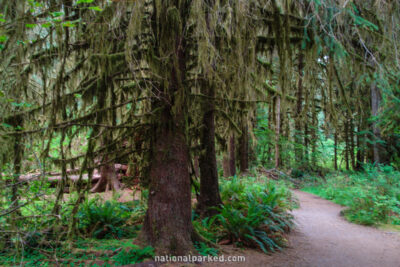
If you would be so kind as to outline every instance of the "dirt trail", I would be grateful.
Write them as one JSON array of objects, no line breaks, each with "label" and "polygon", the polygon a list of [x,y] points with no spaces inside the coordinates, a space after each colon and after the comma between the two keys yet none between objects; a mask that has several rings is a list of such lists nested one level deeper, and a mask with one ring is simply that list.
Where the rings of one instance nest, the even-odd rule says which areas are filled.
[{"label": "dirt trail", "polygon": [[296,196],[300,202],[300,208],[293,212],[297,225],[296,229],[290,236],[290,246],[281,253],[276,253],[271,256],[267,256],[261,253],[254,251],[243,251],[227,248],[228,255],[246,255],[246,263],[214,264],[209,266],[269,266],[284,267],[288,266],[299,267],[400,267],[400,234],[371,228],[350,223],[340,216],[340,212],[343,207],[313,195],[299,191],[295,191]]}]

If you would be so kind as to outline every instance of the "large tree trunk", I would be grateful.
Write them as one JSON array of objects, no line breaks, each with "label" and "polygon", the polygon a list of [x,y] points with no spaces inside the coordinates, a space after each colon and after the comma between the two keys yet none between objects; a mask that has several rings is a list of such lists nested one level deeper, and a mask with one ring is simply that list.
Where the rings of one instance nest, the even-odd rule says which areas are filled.
[{"label": "large tree trunk", "polygon": [[[142,235],[155,249],[158,255],[172,255],[181,256],[195,253],[192,241],[194,234],[192,223],[191,196],[191,189],[189,169],[190,164],[189,149],[187,137],[187,101],[188,91],[185,87],[186,63],[187,59],[185,54],[186,44],[184,37],[184,29],[180,27],[185,24],[188,6],[174,0],[176,9],[180,11],[182,16],[179,25],[171,24],[177,26],[169,30],[170,25],[163,25],[162,31],[174,47],[172,51],[166,47],[160,46],[170,52],[170,74],[165,77],[166,81],[158,88],[154,88],[153,93],[157,96],[153,101],[153,110],[159,110],[153,122],[152,144],[151,151],[151,162],[149,172],[149,191],[148,208],[143,226]],[[168,10],[175,8],[163,4],[163,9],[159,12],[170,17]],[[177,18],[173,18],[174,23]]]},{"label": "large tree trunk", "polygon": [[[210,216],[215,214],[216,210],[211,208],[219,206],[222,202],[220,196],[218,180],[218,174],[216,157],[215,146],[215,105],[213,100],[208,100],[203,102],[203,111],[205,112],[203,118],[203,129],[201,135],[201,144],[202,152],[199,159],[200,173],[200,192],[198,210],[202,216]],[[207,91],[208,95],[213,98],[215,94],[214,88],[211,84]]]},{"label": "large tree trunk", "polygon": [[169,110],[165,110],[161,116],[161,122],[155,129],[153,145],[152,149],[153,153],[149,176],[150,181],[149,188],[148,210],[147,211],[143,228],[144,237],[155,247],[158,254],[186,255],[193,250],[191,236],[193,232],[191,218],[191,192],[189,172],[188,168],[189,164],[189,155],[185,132],[185,120],[183,115],[171,117]]},{"label": "large tree trunk", "polygon": [[303,144],[301,134],[302,136],[301,117],[302,110],[303,96],[303,75],[304,63],[303,61],[304,57],[303,53],[300,53],[299,58],[298,68],[299,74],[299,78],[296,97],[297,97],[296,109],[295,126],[295,156],[297,164],[301,164],[303,160]]},{"label": "large tree trunk", "polygon": [[[203,85],[204,93],[210,97],[210,99],[202,102],[202,109],[204,113],[203,118],[203,128],[201,136],[201,142],[202,152],[199,159],[200,171],[200,192],[198,210],[204,216],[209,216],[213,215],[217,212],[213,208],[222,204],[220,196],[218,180],[218,173],[215,146],[215,104],[214,100],[215,94],[215,86],[212,82],[210,84],[204,81]],[[210,9],[207,9],[206,14],[206,19],[207,29],[212,37],[213,31],[210,25],[211,16],[210,15],[211,8],[214,6],[215,2],[214,0],[207,0],[206,2]]]}]

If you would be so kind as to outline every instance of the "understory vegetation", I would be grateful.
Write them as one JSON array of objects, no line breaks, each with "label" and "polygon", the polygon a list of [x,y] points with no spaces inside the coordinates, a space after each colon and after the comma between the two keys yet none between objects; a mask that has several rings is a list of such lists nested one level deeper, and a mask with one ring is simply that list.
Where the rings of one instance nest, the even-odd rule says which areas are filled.
[{"label": "understory vegetation", "polygon": [[207,239],[217,243],[228,244],[232,244],[245,247],[258,248],[266,253],[272,251],[279,250],[286,245],[285,235],[289,232],[293,225],[293,217],[287,212],[294,207],[295,202],[287,186],[283,183],[276,183],[264,177],[259,178],[251,177],[234,177],[229,180],[223,180],[221,194],[223,204],[222,207],[216,208],[219,214],[195,221],[194,227]]},{"label": "understory vegetation", "polygon": [[308,177],[304,178],[305,187],[303,191],[315,194],[323,198],[334,201],[334,202],[347,207],[344,211],[345,218],[354,223],[366,225],[372,225],[387,224],[400,225],[400,185],[399,180],[400,176],[400,172],[395,170],[390,166],[380,166],[379,168],[371,165],[365,165],[364,172],[348,172],[334,173],[330,174],[323,179],[319,178]]},{"label": "understory vegetation", "polygon": [[271,253],[286,248],[288,235],[295,223],[290,211],[297,206],[291,188],[308,184],[307,190],[349,207],[344,214],[351,221],[367,225],[399,223],[400,117],[400,1],[365,0],[34,0],[0,0],[0,265],[66,265],[107,264],[112,266],[137,263],[158,255],[215,255],[221,252],[221,246],[228,245]]},{"label": "understory vegetation", "polygon": [[[139,263],[154,256],[154,249],[150,247],[142,247],[137,239],[138,234],[144,220],[148,193],[146,189],[141,193],[142,197],[138,200],[122,203],[117,200],[121,196],[117,193],[109,200],[102,200],[99,195],[93,196],[82,204],[77,214],[77,232],[72,240],[68,240],[62,233],[68,231],[68,218],[70,211],[63,212],[65,217],[60,218],[59,223],[58,233],[46,233],[46,224],[55,223],[44,215],[52,209],[40,202],[31,204],[23,209],[42,216],[32,220],[19,221],[25,227],[27,232],[17,240],[3,238],[0,244],[0,264],[11,265],[38,266],[50,266],[54,264],[69,266],[84,266],[92,264],[111,266]],[[262,175],[254,173],[253,176],[229,177],[221,180],[221,194],[223,205],[215,208],[219,213],[211,217],[201,218],[195,211],[196,203],[193,207],[193,223],[196,231],[204,240],[195,244],[195,248],[200,255],[218,255],[220,251],[219,246],[230,244],[244,248],[254,248],[267,253],[283,249],[287,244],[286,236],[293,227],[293,218],[288,211],[297,206],[290,189],[290,184],[283,181],[273,181]],[[10,247],[21,247],[21,254],[14,254]],[[12,228],[3,223],[6,230]]]}]

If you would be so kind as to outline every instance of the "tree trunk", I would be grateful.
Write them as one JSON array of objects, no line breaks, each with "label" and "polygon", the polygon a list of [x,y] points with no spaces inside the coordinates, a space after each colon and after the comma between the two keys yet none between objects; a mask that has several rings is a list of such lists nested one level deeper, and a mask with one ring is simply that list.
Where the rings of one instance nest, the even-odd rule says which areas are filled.
[{"label": "tree trunk", "polygon": [[191,239],[193,232],[191,217],[191,190],[189,172],[188,168],[189,164],[189,154],[185,132],[185,120],[183,115],[172,117],[169,110],[164,110],[161,116],[161,123],[155,127],[154,139],[152,149],[153,153],[149,176],[150,181],[149,190],[148,208],[143,227],[143,233],[146,240],[156,248],[156,252],[161,255],[186,255],[193,250]]},{"label": "tree trunk", "polygon": [[[169,60],[170,74],[164,77],[166,81],[162,84],[168,84],[166,88],[161,84],[158,88],[154,88],[153,93],[157,97],[153,99],[153,110],[159,110],[153,121],[153,130],[151,144],[151,162],[149,172],[149,190],[148,207],[143,225],[142,236],[155,248],[157,255],[170,255],[181,256],[195,253],[192,240],[195,234],[192,223],[191,194],[191,189],[189,169],[190,164],[189,147],[187,137],[188,128],[187,123],[187,99],[189,92],[185,86],[186,64],[187,59],[185,52],[187,45],[184,36],[184,30],[181,26],[169,29],[170,25],[163,25],[165,33],[173,46]],[[175,6],[182,14],[180,25],[186,25],[187,6],[179,1],[172,1],[180,4]]]},{"label": "tree trunk", "polygon": [[[22,135],[17,134],[14,138],[14,151],[13,172],[13,176],[11,190],[12,190],[11,199],[11,207],[16,210],[19,215],[18,205],[19,207],[18,198],[19,198],[18,193],[18,188],[19,180],[21,173],[21,165],[23,153]],[[19,128],[22,128],[22,125],[23,119],[19,116],[14,120],[13,125],[15,129],[18,129],[17,131],[20,131]]]},{"label": "tree trunk", "polygon": [[223,172],[224,177],[230,177],[231,173],[230,171],[229,156],[227,151],[225,155],[225,152],[223,158],[222,162]]},{"label": "tree trunk", "polygon": [[337,131],[335,128],[334,141],[334,169],[337,170],[338,170],[337,157],[337,152],[338,140],[338,136]]},{"label": "tree trunk", "polygon": [[[274,131],[273,127],[273,123],[275,116],[275,112],[274,101],[273,101],[269,104],[268,111],[268,127],[271,133]],[[267,152],[268,156],[268,161],[271,162],[273,161],[273,143],[271,140],[268,144],[268,148]]]},{"label": "tree trunk", "polygon": [[244,173],[248,171],[249,167],[249,145],[248,128],[247,121],[243,120],[242,123],[242,134],[239,140],[239,151],[240,157],[239,161],[240,165],[240,169],[241,173]]},{"label": "tree trunk", "polygon": [[[118,179],[117,171],[114,163],[108,163],[106,164],[101,166],[100,169],[100,178],[96,184],[91,190],[92,193],[104,192],[105,191],[116,190],[116,191],[121,189],[121,184],[119,180]],[[103,160],[103,162],[107,162],[109,157],[105,156]]]},{"label": "tree trunk", "polygon": [[200,177],[200,168],[199,155],[198,157],[197,155],[193,157],[193,171],[195,175],[197,178]]},{"label": "tree trunk", "polygon": [[236,174],[236,156],[235,141],[235,137],[233,133],[231,137],[230,136],[229,146],[228,144],[229,156],[229,164],[230,176],[235,176]]},{"label": "tree trunk", "polygon": [[[214,215],[217,211],[212,207],[216,207],[222,204],[220,196],[218,180],[218,175],[215,146],[215,105],[214,100],[203,101],[202,108],[204,112],[203,121],[203,129],[201,135],[201,144],[202,152],[199,159],[200,173],[200,192],[198,208],[199,213],[203,216],[206,217]],[[215,95],[215,90],[212,84],[206,92],[212,99]]]},{"label": "tree trunk", "polygon": [[356,168],[357,170],[361,170],[362,166],[362,163],[364,163],[365,153],[365,134],[362,135],[359,133],[365,129],[365,120],[362,118],[360,118],[358,127],[357,132],[358,130],[357,138],[357,154],[356,159],[357,157]]},{"label": "tree trunk", "polygon": [[344,154],[345,152],[345,158],[346,170],[347,170],[351,169],[349,167],[349,132],[348,121],[346,120],[344,124],[345,128],[344,130],[345,138],[345,149]]},{"label": "tree trunk", "polygon": [[[96,193],[108,191],[115,190],[117,191],[121,189],[121,184],[118,178],[117,171],[115,167],[115,163],[113,162],[108,163],[109,159],[108,153],[112,154],[111,148],[110,150],[106,149],[108,150],[102,157],[100,169],[100,178],[93,188],[92,186],[91,193]],[[107,145],[111,139],[111,136],[104,136],[106,137],[102,137],[102,145]]]},{"label": "tree trunk", "polygon": [[312,131],[311,136],[312,134],[311,143],[311,147],[312,153],[311,157],[312,167],[314,169],[316,169],[317,161],[317,157],[316,152],[317,154],[317,140],[318,136],[317,135],[318,125],[318,121],[316,107],[316,100],[314,99],[312,114]]},{"label": "tree trunk", "polygon": [[275,130],[275,168],[279,168],[280,164],[280,151],[279,146],[280,136],[280,132],[281,114],[281,100],[279,94],[276,98],[276,104],[275,102],[276,107],[276,111]]},{"label": "tree trunk", "polygon": [[349,134],[350,140],[350,151],[351,165],[353,170],[356,170],[356,160],[354,151],[355,151],[354,133],[354,127],[353,120],[354,119],[350,118],[350,136]]},{"label": "tree trunk", "polygon": [[[356,157],[356,170],[361,170],[361,165],[363,161],[363,157],[361,149],[361,140],[360,142],[361,136],[358,134],[357,133],[356,140],[356,150],[357,148]],[[360,131],[358,128],[358,132]]]},{"label": "tree trunk", "polygon": [[303,99],[303,81],[304,57],[303,53],[300,53],[299,58],[298,68],[299,74],[299,79],[297,89],[297,96],[296,94],[297,100],[296,108],[295,127],[295,156],[297,164],[301,164],[303,160],[303,148],[302,146],[303,144],[301,136],[302,133],[301,120],[302,105]]},{"label": "tree trunk", "polygon": [[[376,163],[381,163],[380,155],[381,153],[381,147],[379,143],[376,141],[379,141],[381,137],[380,130],[379,126],[377,124],[375,120],[372,124],[373,133],[375,139],[373,145],[373,161]],[[379,90],[376,84],[374,82],[371,86],[371,112],[373,117],[376,117],[378,114],[380,102],[380,95]]]},{"label": "tree trunk", "polygon": [[304,161],[304,165],[307,169],[309,166],[309,140],[308,136],[309,132],[308,125],[308,114],[307,113],[305,119],[306,119],[304,127]]}]

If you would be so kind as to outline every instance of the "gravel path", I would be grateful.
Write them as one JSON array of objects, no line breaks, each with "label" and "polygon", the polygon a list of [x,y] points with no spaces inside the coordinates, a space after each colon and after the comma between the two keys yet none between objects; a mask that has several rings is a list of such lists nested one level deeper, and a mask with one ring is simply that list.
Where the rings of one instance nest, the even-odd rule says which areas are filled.
[{"label": "gravel path", "polygon": [[340,216],[340,211],[344,208],[331,202],[301,191],[294,192],[300,203],[300,208],[293,212],[297,225],[296,229],[290,236],[290,246],[281,253],[276,253],[270,256],[254,251],[243,251],[227,248],[227,255],[246,255],[246,263],[214,264],[209,266],[240,266],[307,267],[400,267],[400,234],[371,228],[350,223]]}]

